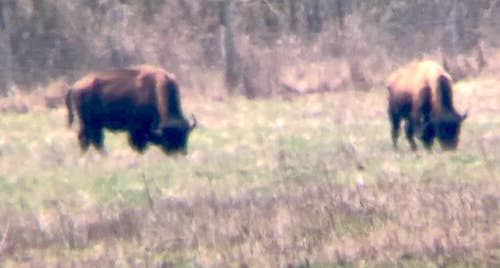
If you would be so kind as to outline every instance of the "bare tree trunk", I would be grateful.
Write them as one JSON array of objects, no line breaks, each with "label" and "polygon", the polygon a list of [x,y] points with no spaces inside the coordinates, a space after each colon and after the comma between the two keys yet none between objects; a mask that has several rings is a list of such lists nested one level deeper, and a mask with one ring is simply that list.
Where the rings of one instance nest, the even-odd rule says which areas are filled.
[{"label": "bare tree trunk", "polygon": [[292,32],[296,32],[297,30],[298,23],[297,10],[297,0],[289,0],[289,30]]},{"label": "bare tree trunk", "polygon": [[449,20],[449,24],[450,38],[449,42],[450,48],[443,50],[444,54],[443,60],[443,64],[448,70],[454,78],[458,80],[464,78],[465,74],[458,62],[458,58],[461,33],[463,33],[463,28],[460,27],[463,26],[463,14],[461,9],[459,0],[453,0]]},{"label": "bare tree trunk", "polygon": [[306,13],[306,19],[309,31],[314,33],[318,33],[322,31],[323,22],[321,16],[321,11],[320,4],[319,0],[312,0],[310,1],[304,1]]},{"label": "bare tree trunk", "polygon": [[345,26],[344,1],[342,0],[336,0],[336,5],[335,7],[336,11],[337,25],[337,35],[338,40],[342,40],[343,39]]},{"label": "bare tree trunk", "polygon": [[122,67],[125,65],[124,52],[122,41],[122,37],[124,33],[124,24],[126,7],[122,4],[117,6],[114,10],[111,11],[112,20],[114,25],[115,25],[115,29],[109,37],[109,42],[111,53],[111,62],[112,66],[117,67]]},{"label": "bare tree trunk", "polygon": [[484,56],[482,47],[481,42],[478,42],[477,46],[476,47],[476,62],[478,69],[478,71],[481,71],[487,64],[487,63]]},{"label": "bare tree trunk", "polygon": [[225,75],[226,85],[230,94],[234,93],[234,91],[238,84],[238,74],[236,68],[236,54],[234,41],[232,24],[230,16],[230,0],[221,0],[221,18],[222,24],[224,28],[223,32],[224,34],[224,43],[223,50],[225,58]]},{"label": "bare tree trunk", "polygon": [[459,38],[459,24],[458,26],[459,21],[458,16],[459,18],[459,5],[458,0],[453,0],[453,4],[451,14],[450,20],[451,32],[451,42],[452,46],[451,53],[455,58],[457,54],[457,45]]},{"label": "bare tree trunk", "polygon": [[3,58],[4,66],[0,66],[3,77],[0,77],[0,95],[8,95],[8,94],[12,88],[13,83],[12,78],[12,52],[10,38],[11,33],[10,20],[10,16],[7,4],[3,3],[0,3],[0,57]]}]

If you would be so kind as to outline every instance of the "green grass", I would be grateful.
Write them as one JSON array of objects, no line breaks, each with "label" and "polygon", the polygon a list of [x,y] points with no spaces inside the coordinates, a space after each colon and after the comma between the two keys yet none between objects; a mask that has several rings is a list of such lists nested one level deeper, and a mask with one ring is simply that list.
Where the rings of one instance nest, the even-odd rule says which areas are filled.
[{"label": "green grass", "polygon": [[[36,230],[52,250],[31,244],[30,239],[8,238],[3,252],[7,257],[0,265],[11,266],[40,262],[48,266],[75,262],[81,265],[145,266],[166,263],[177,266],[194,267],[238,266],[240,262],[255,266],[305,265],[306,257],[311,267],[380,267],[400,265],[407,267],[436,267],[443,259],[452,267],[484,267],[491,264],[489,253],[498,258],[498,245],[484,237],[498,237],[500,168],[500,90],[485,79],[459,84],[456,89],[456,106],[460,110],[470,107],[469,116],[463,128],[459,149],[455,152],[442,152],[437,145],[432,152],[411,152],[404,136],[400,136],[400,152],[393,151],[386,112],[386,97],[383,89],[366,92],[351,91],[299,97],[289,100],[274,99],[249,101],[238,97],[222,102],[184,95],[184,111],[197,115],[199,126],[189,139],[189,153],[187,157],[168,158],[153,146],[142,156],[130,150],[125,133],[106,133],[107,158],[92,150],[83,156],[79,151],[75,126],[71,129],[66,128],[66,112],[63,108],[19,115],[3,113],[0,117],[0,214],[0,232],[4,233],[8,226]],[[110,228],[102,238],[89,238],[90,223],[101,223]],[[136,211],[130,234],[120,227],[128,221],[118,215],[129,209]],[[444,254],[432,248],[433,239],[446,241]],[[449,227],[456,231],[457,241],[444,234]],[[76,249],[64,241],[73,236],[78,241]],[[65,231],[62,219],[67,219],[76,225]]]}]

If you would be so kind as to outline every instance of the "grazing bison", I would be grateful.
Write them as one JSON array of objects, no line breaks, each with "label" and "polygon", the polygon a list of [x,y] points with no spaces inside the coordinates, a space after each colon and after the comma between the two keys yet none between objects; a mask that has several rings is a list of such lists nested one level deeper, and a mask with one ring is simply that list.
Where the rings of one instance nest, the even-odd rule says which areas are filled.
[{"label": "grazing bison", "polygon": [[416,150],[417,146],[413,138],[415,132],[423,142],[425,148],[431,149],[435,136],[440,143],[442,148],[446,150],[455,149],[458,143],[461,124],[468,114],[458,114],[453,105],[452,94],[452,81],[450,76],[440,65],[433,61],[422,61],[413,63],[396,71],[389,76],[386,82],[387,89],[389,94],[388,103],[388,111],[391,124],[393,145],[397,150],[397,142],[401,120],[406,119],[406,125],[405,131],[412,150]]},{"label": "grazing bison", "polygon": [[73,108],[75,109],[80,121],[80,130],[78,136],[80,146],[83,152],[87,151],[90,144],[100,151],[103,151],[104,128],[116,131],[128,131],[130,145],[136,150],[142,153],[150,142],[160,146],[165,153],[169,154],[177,152],[186,153],[186,146],[189,134],[196,125],[196,120],[194,116],[192,124],[187,121],[182,112],[178,86],[172,75],[158,67],[146,65],[140,65],[127,68],[104,71],[92,73],[75,82],[68,91],[66,97],[66,104],[68,111],[68,119],[70,127],[74,120]]}]

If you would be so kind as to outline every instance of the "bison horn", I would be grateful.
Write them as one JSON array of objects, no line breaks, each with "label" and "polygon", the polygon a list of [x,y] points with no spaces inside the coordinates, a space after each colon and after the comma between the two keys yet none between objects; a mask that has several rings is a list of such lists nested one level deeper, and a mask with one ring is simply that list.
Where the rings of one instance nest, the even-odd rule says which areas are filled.
[{"label": "bison horn", "polygon": [[190,126],[191,131],[193,129],[197,126],[197,121],[195,116],[194,115],[194,114],[191,115],[192,119],[192,124]]},{"label": "bison horn", "polygon": [[468,111],[466,111],[461,117],[461,119],[462,121],[466,119],[468,115]]}]

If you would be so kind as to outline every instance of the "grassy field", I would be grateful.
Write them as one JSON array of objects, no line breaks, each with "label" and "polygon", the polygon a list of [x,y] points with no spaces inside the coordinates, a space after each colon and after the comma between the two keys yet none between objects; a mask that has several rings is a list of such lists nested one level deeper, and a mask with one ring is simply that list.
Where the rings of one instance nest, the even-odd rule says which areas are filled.
[{"label": "grassy field", "polygon": [[411,152],[404,136],[400,138],[400,152],[393,151],[386,112],[386,92],[382,88],[367,92],[348,91],[296,97],[291,99],[249,100],[234,98],[222,101],[183,95],[184,110],[197,116],[199,125],[189,141],[189,153],[186,157],[168,158],[153,146],[143,155],[136,154],[127,146],[125,134],[107,132],[105,143],[110,154],[104,158],[92,150],[82,157],[77,144],[76,128],[66,128],[66,112],[64,108],[23,114],[0,114],[0,267],[346,267],[499,267],[500,260],[500,81],[484,77],[457,84],[455,100],[458,111],[469,110],[457,152],[442,152],[437,145],[432,152]]}]

